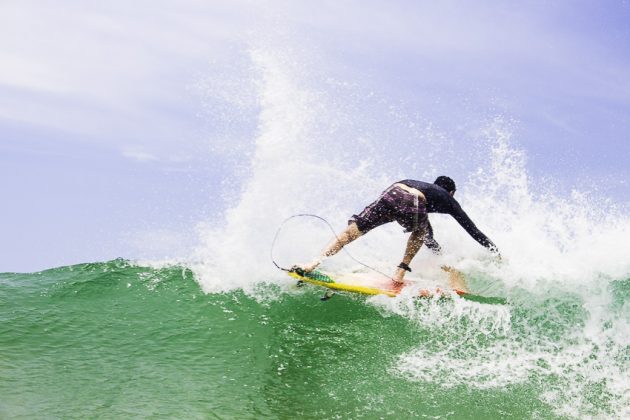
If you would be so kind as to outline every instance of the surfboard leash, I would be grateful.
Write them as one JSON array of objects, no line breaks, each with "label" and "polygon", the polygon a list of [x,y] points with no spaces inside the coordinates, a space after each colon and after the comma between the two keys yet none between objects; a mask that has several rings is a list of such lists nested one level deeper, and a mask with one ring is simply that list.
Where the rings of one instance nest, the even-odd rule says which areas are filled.
[{"label": "surfboard leash", "polygon": [[[283,271],[291,272],[293,270],[290,268],[286,268],[282,267],[275,261],[274,254],[274,249],[279,235],[284,225],[289,221],[295,218],[302,217],[310,217],[315,218],[322,221],[326,224],[333,234],[338,241],[340,239],[331,223],[323,217],[313,214],[303,213],[299,213],[291,216],[285,219],[279,226],[276,232],[271,245],[270,254],[271,260],[274,265],[279,269]],[[351,254],[344,246],[343,250],[352,260],[361,265],[369,269],[386,277],[387,278],[391,278],[391,275],[386,274],[379,270],[364,263],[351,255]]]}]

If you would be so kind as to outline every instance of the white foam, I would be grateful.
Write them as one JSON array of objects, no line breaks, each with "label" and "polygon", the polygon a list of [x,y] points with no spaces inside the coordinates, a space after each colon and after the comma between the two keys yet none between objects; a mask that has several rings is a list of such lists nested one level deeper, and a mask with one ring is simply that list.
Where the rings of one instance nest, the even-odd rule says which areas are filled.
[{"label": "white foam", "polygon": [[[414,271],[409,277],[423,287],[444,281],[436,267],[446,262],[508,296],[514,305],[486,305],[455,298],[450,301],[415,300],[413,287],[394,299],[378,296],[369,300],[386,314],[406,317],[435,336],[428,347],[425,342],[401,357],[393,372],[410,380],[437,382],[446,387],[465,385],[484,389],[528,382],[540,388],[540,399],[552,405],[559,415],[578,416],[586,414],[624,416],[630,405],[627,351],[630,333],[627,316],[611,311],[611,281],[630,278],[629,218],[625,212],[588,191],[576,190],[568,194],[546,187],[544,181],[531,179],[526,169],[526,153],[513,145],[511,125],[498,118],[489,123],[481,122],[474,144],[483,160],[475,167],[468,168],[470,177],[458,181],[458,200],[479,228],[495,240],[504,258],[499,264],[448,216],[430,215],[437,237],[446,252],[442,258],[423,250],[412,265]],[[197,249],[191,266],[206,293],[242,289],[255,295],[260,282],[287,285],[286,277],[270,261],[270,245],[282,221],[296,213],[314,213],[329,219],[338,233],[344,228],[347,218],[363,208],[394,180],[439,174],[433,161],[427,163],[428,172],[408,173],[437,147],[445,147],[451,141],[428,124],[421,141],[427,152],[413,155],[418,146],[401,147],[410,157],[389,166],[386,155],[378,164],[375,155],[381,149],[375,136],[365,131],[343,140],[338,135],[356,129],[360,111],[336,102],[328,93],[313,86],[306,69],[294,55],[271,49],[255,48],[250,51],[258,87],[258,128],[249,158],[244,161],[237,189],[226,190],[231,199],[223,218],[199,228],[203,244]],[[279,234],[275,257],[283,267],[308,260],[320,250],[332,236],[327,226],[316,219],[292,219]],[[406,238],[399,226],[392,224],[376,230],[347,247],[354,256],[387,273],[402,255]],[[341,253],[325,262],[328,269],[353,271],[361,267]],[[596,388],[609,395],[602,407],[594,407],[586,394]],[[580,307],[571,314],[563,316],[564,305]],[[552,332],[543,324],[559,322],[558,332]],[[395,125],[405,120],[399,112]]]}]

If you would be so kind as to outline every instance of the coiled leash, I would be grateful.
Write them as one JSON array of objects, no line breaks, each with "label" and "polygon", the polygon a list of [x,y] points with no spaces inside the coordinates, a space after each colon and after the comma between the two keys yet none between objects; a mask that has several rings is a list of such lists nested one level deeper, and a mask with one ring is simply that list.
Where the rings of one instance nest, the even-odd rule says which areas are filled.
[{"label": "coiled leash", "polygon": [[[326,219],[320,216],[313,214],[302,213],[293,215],[287,218],[279,225],[272,242],[270,252],[271,261],[280,270],[288,272],[294,272],[300,275],[306,274],[303,270],[297,267],[288,268],[282,267],[277,263],[274,257],[274,249],[279,235],[282,229],[287,222],[295,218],[302,217],[311,217],[320,220],[326,224],[336,239],[340,239],[333,227]],[[349,251],[344,246],[343,250],[352,260],[366,268],[369,269],[386,277],[391,279],[391,276],[383,272],[360,261],[351,255]]]}]

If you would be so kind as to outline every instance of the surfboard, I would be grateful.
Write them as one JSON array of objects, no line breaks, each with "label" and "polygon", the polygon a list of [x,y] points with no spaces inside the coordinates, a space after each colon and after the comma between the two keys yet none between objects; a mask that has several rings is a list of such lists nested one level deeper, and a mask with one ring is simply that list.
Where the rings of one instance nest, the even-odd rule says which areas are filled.
[{"label": "surfboard", "polygon": [[[391,279],[375,278],[370,278],[362,274],[340,277],[316,270],[308,273],[293,271],[289,271],[288,274],[299,282],[307,283],[334,291],[346,292],[364,295],[385,295],[390,297],[394,297],[399,295],[405,287],[412,285],[411,281],[400,284],[395,283]],[[421,289],[416,292],[418,297],[426,298],[437,297],[450,297],[453,293],[469,300],[477,301],[483,303],[492,303],[503,304],[507,302],[504,298],[479,296],[457,288],[447,289],[437,287],[434,289]],[[461,277],[461,272],[457,274]]]}]

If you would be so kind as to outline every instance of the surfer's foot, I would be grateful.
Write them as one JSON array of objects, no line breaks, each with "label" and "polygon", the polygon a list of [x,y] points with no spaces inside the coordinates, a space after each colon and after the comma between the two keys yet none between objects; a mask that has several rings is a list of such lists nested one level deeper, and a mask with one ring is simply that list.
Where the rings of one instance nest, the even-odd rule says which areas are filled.
[{"label": "surfer's foot", "polygon": [[403,279],[406,272],[407,271],[402,268],[397,268],[396,272],[392,279],[392,282],[393,280],[394,284],[401,285],[405,282],[404,281]]},{"label": "surfer's foot", "polygon": [[300,271],[304,273],[308,273],[313,271],[319,265],[319,261],[315,262],[313,262],[306,264],[293,265],[290,271],[294,271],[298,272]]}]

